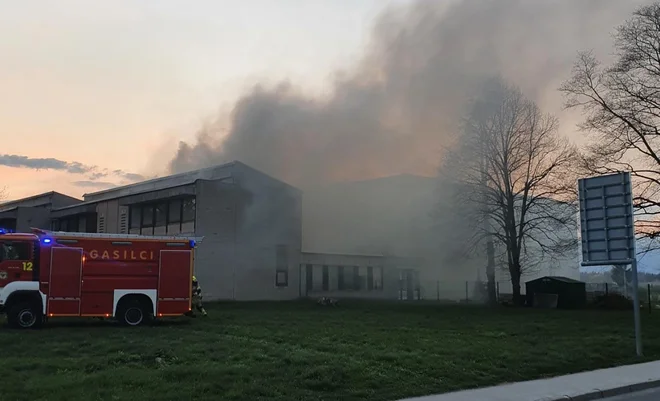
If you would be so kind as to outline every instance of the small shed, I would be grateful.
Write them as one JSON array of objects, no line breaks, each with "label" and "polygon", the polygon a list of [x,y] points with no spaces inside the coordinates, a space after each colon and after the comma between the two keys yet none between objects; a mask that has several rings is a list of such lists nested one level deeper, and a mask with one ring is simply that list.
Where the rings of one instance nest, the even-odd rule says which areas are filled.
[{"label": "small shed", "polygon": [[539,306],[546,300],[551,297],[556,299],[556,307],[564,309],[575,309],[585,307],[587,302],[586,289],[586,285],[584,282],[561,276],[546,276],[526,282],[526,290],[527,304],[531,306]]}]

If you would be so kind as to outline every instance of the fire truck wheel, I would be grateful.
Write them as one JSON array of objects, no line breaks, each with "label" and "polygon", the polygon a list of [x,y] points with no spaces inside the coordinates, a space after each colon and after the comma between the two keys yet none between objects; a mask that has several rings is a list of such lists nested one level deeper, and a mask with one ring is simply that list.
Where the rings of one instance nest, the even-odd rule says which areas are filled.
[{"label": "fire truck wheel", "polygon": [[122,325],[129,326],[139,326],[149,321],[150,316],[146,305],[138,299],[127,299],[121,301],[118,310],[117,318]]},{"label": "fire truck wheel", "polygon": [[39,307],[33,303],[27,302],[21,302],[11,307],[8,313],[8,320],[11,326],[22,329],[32,329],[39,328],[43,322],[43,318],[42,313]]}]

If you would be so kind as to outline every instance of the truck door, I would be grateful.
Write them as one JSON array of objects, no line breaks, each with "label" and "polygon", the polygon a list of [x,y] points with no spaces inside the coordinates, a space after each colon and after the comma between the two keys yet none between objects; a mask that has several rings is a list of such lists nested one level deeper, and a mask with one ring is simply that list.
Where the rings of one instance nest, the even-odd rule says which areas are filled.
[{"label": "truck door", "polygon": [[192,250],[160,250],[160,257],[158,287],[158,296],[157,313],[164,316],[169,315],[179,315],[189,311],[191,302],[191,282],[193,266],[193,254]]},{"label": "truck door", "polygon": [[51,261],[48,296],[47,303],[47,313],[51,316],[80,316],[83,260],[83,248],[57,247],[51,248]]},{"label": "truck door", "polygon": [[24,240],[0,239],[0,288],[14,281],[38,281],[38,264],[34,262],[35,249],[35,245],[34,241]]}]

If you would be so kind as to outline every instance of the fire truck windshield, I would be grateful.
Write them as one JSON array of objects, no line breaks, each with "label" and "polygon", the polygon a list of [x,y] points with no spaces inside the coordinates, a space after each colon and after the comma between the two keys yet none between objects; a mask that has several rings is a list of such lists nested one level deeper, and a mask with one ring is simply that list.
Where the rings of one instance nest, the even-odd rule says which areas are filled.
[{"label": "fire truck windshield", "polygon": [[5,244],[3,243],[1,248],[0,249],[0,260],[17,260],[19,259],[19,255],[15,247],[10,244]]}]

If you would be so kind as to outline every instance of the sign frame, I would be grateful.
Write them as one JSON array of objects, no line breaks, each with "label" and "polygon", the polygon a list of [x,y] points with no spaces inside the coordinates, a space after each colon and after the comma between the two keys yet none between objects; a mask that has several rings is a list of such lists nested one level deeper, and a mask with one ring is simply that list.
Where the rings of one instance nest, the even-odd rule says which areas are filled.
[{"label": "sign frame", "polygon": [[580,214],[580,225],[582,252],[582,266],[594,266],[631,264],[636,257],[631,179],[629,172],[611,174],[578,179]]},{"label": "sign frame", "polygon": [[634,317],[636,352],[638,356],[642,356],[641,323],[639,296],[638,292],[639,288],[637,267],[635,230],[631,172],[620,172],[616,173],[578,179],[578,188],[582,257],[581,266],[631,265],[632,275]]}]

